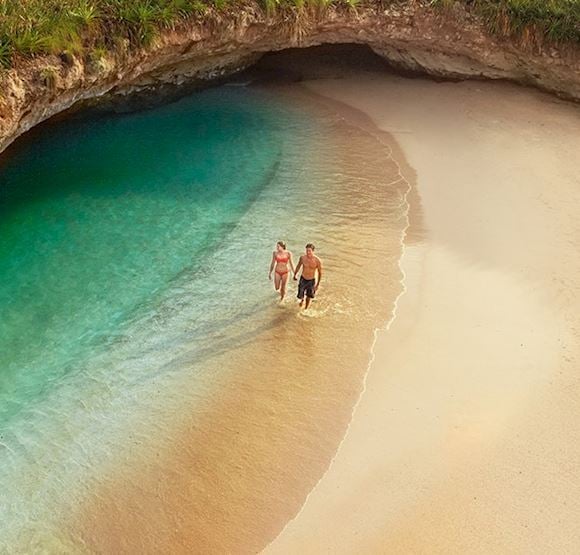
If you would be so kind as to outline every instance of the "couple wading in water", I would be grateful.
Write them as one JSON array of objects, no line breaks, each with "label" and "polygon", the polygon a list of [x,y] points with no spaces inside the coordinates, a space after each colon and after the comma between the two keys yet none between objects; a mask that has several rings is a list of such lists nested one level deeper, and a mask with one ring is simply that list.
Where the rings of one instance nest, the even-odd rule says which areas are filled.
[{"label": "couple wading in water", "polygon": [[305,309],[309,307],[310,303],[319,287],[322,274],[322,262],[314,253],[315,247],[312,243],[308,243],[305,248],[305,254],[301,255],[297,265],[294,267],[292,257],[292,253],[286,249],[286,244],[282,241],[278,241],[276,245],[276,250],[273,252],[270,266],[269,279],[271,280],[273,271],[275,272],[274,281],[275,290],[280,292],[280,301],[284,299],[288,282],[289,272],[293,271],[293,278],[295,281],[301,268],[302,272],[298,286],[298,292],[297,296],[300,301],[300,307],[302,307],[306,296]]}]

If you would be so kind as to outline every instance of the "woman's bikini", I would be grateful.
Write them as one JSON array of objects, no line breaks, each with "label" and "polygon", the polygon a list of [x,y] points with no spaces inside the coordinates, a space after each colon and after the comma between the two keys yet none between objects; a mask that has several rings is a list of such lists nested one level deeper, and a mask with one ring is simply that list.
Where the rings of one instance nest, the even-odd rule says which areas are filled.
[{"label": "woman's bikini", "polygon": [[[284,254],[286,255],[282,255],[276,254],[276,255],[275,259],[277,263],[283,263],[287,264],[289,260],[290,257],[288,253]],[[287,268],[283,271],[279,271],[277,268],[275,271],[278,275],[282,277],[290,271]]]}]

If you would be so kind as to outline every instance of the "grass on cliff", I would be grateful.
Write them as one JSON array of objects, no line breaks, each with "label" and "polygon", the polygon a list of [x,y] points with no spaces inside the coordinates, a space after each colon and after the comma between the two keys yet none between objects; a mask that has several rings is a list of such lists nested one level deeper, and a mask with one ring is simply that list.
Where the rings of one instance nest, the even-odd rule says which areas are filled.
[{"label": "grass on cliff", "polygon": [[160,28],[173,25],[195,14],[203,15],[209,6],[200,0],[0,0],[0,64],[6,67],[11,65],[15,56],[29,57],[40,54],[68,52],[72,54],[84,53],[93,49],[106,49],[118,47],[123,43],[130,45],[148,45]]},{"label": "grass on cliff", "polygon": [[[181,22],[194,17],[202,19],[208,11],[234,10],[247,3],[242,0],[0,0],[0,67],[12,67],[17,60],[50,53],[62,55],[64,59],[83,54],[94,60],[111,49],[116,52],[150,44],[160,29],[176,27]],[[458,1],[477,11],[486,21],[493,32],[505,36],[517,36],[532,44],[541,44],[546,41],[580,43],[580,0],[432,0],[429,4],[448,6]],[[381,7],[401,0],[257,0],[264,12],[288,9],[300,10],[308,5],[323,9],[331,5],[357,6],[362,5]]]},{"label": "grass on cliff", "polygon": [[[580,43],[580,0],[460,0],[484,19],[493,34],[501,36],[520,39],[523,44],[531,46],[540,46],[546,42],[559,43]],[[454,4],[456,0],[432,0],[432,4],[449,8]]]}]

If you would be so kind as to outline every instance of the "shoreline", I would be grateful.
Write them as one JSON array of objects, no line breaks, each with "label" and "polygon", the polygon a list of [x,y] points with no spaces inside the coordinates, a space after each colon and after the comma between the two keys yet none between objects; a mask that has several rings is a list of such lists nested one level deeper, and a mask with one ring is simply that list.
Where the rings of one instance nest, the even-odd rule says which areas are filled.
[{"label": "shoreline", "polygon": [[[514,121],[520,121],[526,144],[546,140],[545,135],[558,145],[558,126],[566,114],[573,118],[573,107],[530,92],[527,100],[524,93],[509,86],[469,83],[450,86],[414,80],[415,85],[399,77],[380,77],[356,74],[348,77],[313,80],[304,84],[317,94],[342,101],[364,112],[381,128],[397,136],[409,162],[417,170],[419,192],[426,219],[424,232],[414,247],[407,245],[401,258],[401,270],[405,273],[405,294],[399,297],[397,317],[391,320],[390,331],[378,332],[373,351],[373,361],[365,379],[366,389],[361,395],[346,435],[324,476],[310,493],[296,517],[286,525],[282,533],[264,549],[264,553],[316,553],[326,549],[338,553],[390,551],[388,552],[484,552],[491,549],[515,549],[517,552],[554,545],[580,547],[580,538],[575,538],[570,524],[577,512],[570,506],[572,495],[567,495],[569,511],[565,517],[558,499],[550,500],[550,511],[569,524],[559,539],[536,534],[531,539],[519,534],[513,520],[519,517],[535,523],[539,519],[535,504],[527,496],[536,497],[538,487],[547,499],[550,486],[541,479],[541,453],[545,449],[560,463],[574,467],[573,457],[554,454],[554,449],[563,446],[562,432],[552,440],[534,434],[523,415],[528,414],[530,404],[539,403],[557,373],[572,381],[575,355],[570,354],[567,366],[560,346],[565,341],[573,341],[574,327],[571,335],[558,324],[558,314],[549,314],[544,297],[550,293],[546,283],[541,300],[532,302],[527,293],[512,289],[513,278],[524,284],[525,277],[512,270],[504,277],[493,268],[483,269],[467,239],[476,240],[483,259],[490,255],[495,264],[514,266],[507,248],[494,247],[495,236],[474,220],[483,216],[469,216],[469,207],[483,202],[503,218],[511,205],[529,214],[525,232],[534,233],[536,216],[551,222],[549,213],[525,192],[519,204],[513,199],[511,190],[505,190],[505,198],[494,201],[483,187],[477,190],[472,187],[468,191],[476,197],[463,196],[459,199],[443,194],[446,201],[456,203],[453,216],[459,220],[459,225],[447,224],[439,217],[448,211],[442,200],[429,194],[422,179],[433,182],[425,171],[427,163],[412,163],[417,160],[417,143],[433,137],[427,133],[421,140],[420,117],[414,115],[413,101],[404,99],[406,89],[424,92],[413,96],[438,96],[437,100],[426,100],[428,104],[442,100],[442,93],[451,95],[459,107],[466,106],[467,120],[462,120],[463,108],[457,114],[458,126],[481,127],[481,134],[495,142],[503,139],[494,127],[505,127],[506,140],[510,130],[508,105],[514,111]],[[541,314],[546,345],[524,346],[534,352],[523,355],[484,322],[494,311],[501,315],[502,307],[493,308],[493,300],[489,299],[487,307],[474,297],[462,312],[456,302],[464,302],[472,281],[496,286],[501,302],[512,303],[514,313],[508,317],[506,335],[522,336],[522,346],[538,334],[533,329],[527,331],[525,314]],[[519,452],[509,456],[490,449],[520,426],[529,435],[531,444],[544,441],[533,464],[523,462],[520,477],[530,471],[541,484],[529,492],[522,483],[513,484],[505,475],[510,473],[507,460],[519,460]],[[492,526],[491,498],[504,497],[496,485],[484,490],[473,481],[497,474],[495,481],[507,481],[504,487],[515,490],[513,501],[516,507],[505,523]],[[510,357],[518,370],[502,378],[489,368],[491,375],[484,378],[475,374],[469,379],[456,372],[452,360],[457,359],[455,365],[478,356],[495,360],[495,368],[503,368],[507,362],[501,356]],[[474,489],[477,493],[466,511],[470,518],[458,512],[457,502],[443,501],[452,494],[465,503],[461,491],[441,492],[436,485],[453,476],[465,483],[465,490]],[[485,113],[467,101],[479,89],[506,102],[498,111],[499,120],[491,114],[488,123]],[[449,270],[440,273],[448,265],[456,269],[454,276],[466,277],[465,285],[457,292],[429,284],[435,277],[426,268],[439,268],[439,282]],[[458,350],[462,347],[455,341],[440,335],[435,326],[435,316],[424,310],[432,305],[439,316],[439,326],[453,335],[453,326],[460,322],[472,352]],[[379,405],[391,402],[393,410],[406,414],[411,421],[427,428],[414,439],[418,429],[404,426],[396,432],[386,410]],[[395,457],[409,457],[410,449],[419,453],[431,442],[436,451],[423,455],[431,466],[408,459],[408,466],[400,468],[399,485],[391,472],[400,465],[395,463]],[[449,393],[434,381],[435,394],[424,391],[423,381],[432,382],[431,376],[422,373],[428,360],[457,397],[443,400]],[[488,467],[470,475],[461,465],[470,460],[466,447],[488,458]],[[514,109],[513,101],[534,106],[537,102],[546,115],[538,126],[520,118],[535,108]],[[439,336],[439,343],[453,345],[455,351],[432,348],[432,360],[420,354],[422,342]],[[443,245],[450,240],[462,249],[462,256],[468,253],[467,266],[457,266],[457,260],[448,258]],[[413,403],[436,420],[432,421],[419,418],[390,388],[398,389],[406,403]],[[536,282],[544,273],[539,256],[521,258],[534,270]],[[501,354],[483,351],[482,334],[487,334]],[[568,292],[574,307],[578,302],[573,290],[577,288],[578,274],[572,269],[571,289]],[[392,437],[395,443],[382,449],[375,445],[382,436]],[[456,306],[447,310],[433,295],[440,295]],[[561,176],[568,190],[573,179],[573,169]],[[455,148],[463,148],[454,137],[442,138],[443,147],[449,142]],[[574,245],[574,223],[571,219],[568,229],[571,247]],[[469,330],[470,322],[482,317],[480,329]],[[453,234],[464,223],[464,242]],[[513,246],[519,244],[518,229],[511,232]],[[394,370],[402,367],[413,373],[414,379]],[[390,483],[395,491],[381,491],[380,484]],[[572,118],[562,133],[570,133],[575,126]],[[445,104],[445,114],[453,114],[455,107]],[[496,396],[495,411],[485,408]],[[533,375],[522,374],[524,367],[534,368]],[[573,307],[565,318],[574,324]],[[514,150],[514,156],[527,156],[524,150]],[[415,345],[415,351],[405,347],[410,342]],[[571,419],[570,409],[561,418]],[[545,238],[547,255],[552,249]],[[552,163],[550,149],[544,155]],[[489,399],[477,397],[488,391]],[[557,423],[548,419],[547,429]],[[429,128],[429,117],[421,110]],[[445,419],[450,421],[444,425],[436,421]],[[545,203],[551,198],[547,189]],[[579,402],[572,396],[569,403]],[[440,454],[434,446],[440,443]],[[579,200],[572,196],[570,204]],[[365,436],[372,435],[376,443]]]},{"label": "shoreline", "polygon": [[[370,346],[369,359],[364,375],[360,394],[352,407],[350,417],[342,438],[330,460],[328,467],[320,477],[312,489],[306,496],[302,505],[297,512],[283,527],[280,531],[261,551],[267,550],[281,536],[291,524],[299,518],[311,495],[330,470],[335,460],[339,455],[342,446],[348,435],[357,408],[364,396],[367,388],[367,380],[376,357],[375,350],[379,336],[383,333],[387,333],[390,327],[396,318],[399,300],[406,292],[405,273],[401,263],[405,253],[405,244],[409,229],[411,226],[409,217],[410,207],[408,200],[409,195],[416,190],[413,179],[404,176],[401,166],[406,161],[399,147],[392,137],[375,125],[370,119],[363,124],[361,116],[367,116],[363,112],[355,109],[334,99],[316,94],[327,104],[333,102],[339,116],[350,125],[356,126],[373,137],[380,143],[387,147],[389,151],[388,158],[396,164],[401,179],[407,183],[408,188],[404,195],[403,201],[406,205],[405,216],[407,222],[400,239],[401,253],[397,263],[398,269],[402,276],[400,280],[401,290],[394,300],[390,315],[384,324],[374,329],[372,342]],[[298,86],[309,94],[314,95],[307,87]],[[398,150],[399,162],[394,156],[394,149]],[[347,120],[347,113],[352,117]],[[359,121],[357,125],[353,119]]]},{"label": "shoreline", "polygon": [[[254,210],[257,214],[267,206],[276,207],[279,224],[274,230],[265,228],[259,235],[283,236],[293,246],[314,237],[328,272],[323,293],[306,315],[296,310],[290,297],[282,306],[273,300],[251,341],[233,345],[204,362],[206,380],[211,380],[212,394],[199,415],[185,402],[170,423],[162,451],[152,442],[143,442],[138,457],[130,454],[91,487],[90,495],[63,525],[69,536],[81,538],[83,544],[98,550],[126,550],[131,546],[187,552],[192,548],[207,552],[258,551],[266,538],[273,538],[300,506],[336,452],[361,391],[369,362],[369,348],[374,340],[376,324],[383,321],[402,287],[398,266],[403,228],[407,226],[405,197],[408,187],[394,160],[376,167],[372,161],[383,158],[389,145],[331,111],[319,98],[301,89],[284,87],[286,99],[320,122],[309,131],[313,146],[308,157],[291,157],[305,165],[281,164],[276,187],[264,191],[236,231],[241,238],[256,233]],[[294,207],[287,196],[297,179],[300,184]],[[292,223],[283,218],[286,209],[298,211]],[[366,266],[374,262],[361,283],[358,266]],[[377,300],[369,305],[363,295],[370,294]],[[357,245],[361,240],[368,246],[362,253]],[[133,469],[143,468],[137,480]],[[373,252],[383,255],[378,263]]]}]

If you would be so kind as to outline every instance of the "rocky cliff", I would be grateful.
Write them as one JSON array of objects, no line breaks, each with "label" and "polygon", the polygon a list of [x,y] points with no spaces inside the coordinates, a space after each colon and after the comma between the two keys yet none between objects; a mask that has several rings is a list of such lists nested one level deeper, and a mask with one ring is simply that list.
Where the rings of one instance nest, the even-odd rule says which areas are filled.
[{"label": "rocky cliff", "polygon": [[115,94],[125,95],[165,83],[179,84],[188,81],[207,81],[226,76],[250,65],[265,52],[332,43],[366,44],[397,68],[444,78],[475,78],[506,79],[540,88],[571,100],[580,100],[580,52],[571,45],[525,48],[514,41],[492,37],[479,19],[457,4],[452,10],[440,10],[423,1],[410,1],[379,8],[377,3],[371,7],[284,11],[270,15],[250,5],[233,13],[213,13],[174,30],[164,31],[149,48],[132,52],[128,47],[92,60],[69,56],[48,56],[21,63],[2,75],[0,102],[0,152],[20,135],[38,123],[84,100]]}]

